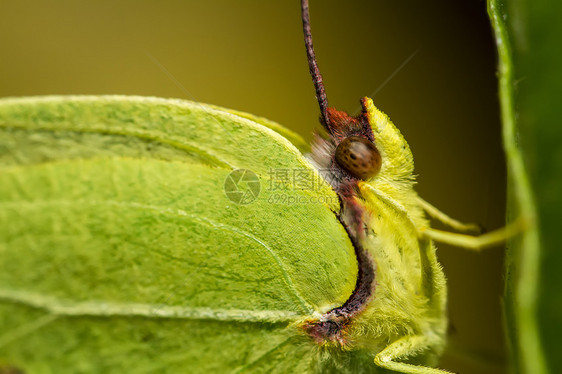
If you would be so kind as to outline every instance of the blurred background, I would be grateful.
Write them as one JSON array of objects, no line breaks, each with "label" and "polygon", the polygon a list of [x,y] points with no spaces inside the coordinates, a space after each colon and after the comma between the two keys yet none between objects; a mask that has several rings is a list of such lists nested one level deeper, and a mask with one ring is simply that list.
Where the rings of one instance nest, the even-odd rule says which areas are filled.
[{"label": "blurred background", "polygon": [[[31,1],[1,0],[0,5],[0,97],[58,94],[118,94],[169,97],[200,101],[248,112],[275,120],[310,140],[313,129],[318,128],[318,112],[303,46],[299,2],[243,0],[176,1]],[[389,115],[405,136],[414,154],[419,183],[417,189],[425,199],[457,219],[479,223],[492,230],[504,223],[505,169],[501,145],[495,69],[495,51],[484,0],[440,1],[311,1],[312,29],[318,58],[331,106],[351,112],[358,110],[360,96],[372,96],[377,106]],[[506,349],[502,331],[501,300],[503,275],[502,248],[477,254],[439,244],[438,254],[449,282],[450,346],[441,363],[442,368],[463,373],[505,373]]]}]

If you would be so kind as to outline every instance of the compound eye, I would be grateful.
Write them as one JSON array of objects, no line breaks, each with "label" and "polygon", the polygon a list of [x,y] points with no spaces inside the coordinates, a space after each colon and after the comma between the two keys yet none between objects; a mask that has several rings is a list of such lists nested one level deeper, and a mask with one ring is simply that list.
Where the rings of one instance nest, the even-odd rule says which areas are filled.
[{"label": "compound eye", "polygon": [[353,176],[359,179],[366,180],[370,179],[378,173],[381,167],[382,160],[379,152],[373,143],[369,140],[365,138],[357,136],[352,136],[344,139],[337,147],[335,153],[336,162]]}]

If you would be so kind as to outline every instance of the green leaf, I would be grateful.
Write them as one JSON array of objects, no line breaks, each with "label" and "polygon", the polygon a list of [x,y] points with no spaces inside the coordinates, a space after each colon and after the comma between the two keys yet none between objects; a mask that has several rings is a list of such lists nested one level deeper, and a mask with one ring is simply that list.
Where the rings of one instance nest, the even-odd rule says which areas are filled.
[{"label": "green leaf", "polygon": [[505,305],[509,338],[513,349],[514,366],[519,373],[537,373],[558,372],[562,365],[560,338],[562,334],[562,298],[560,294],[562,254],[562,238],[560,234],[560,212],[562,208],[562,126],[562,108],[559,101],[562,96],[562,56],[560,46],[562,3],[539,0],[489,0],[489,11],[496,34],[500,63],[500,96],[504,130],[504,141],[508,161],[510,198],[510,211],[512,218],[522,216],[531,226],[519,237],[511,242],[507,258],[507,284]]},{"label": "green leaf", "polygon": [[[334,213],[339,209],[338,197],[323,181],[307,189],[290,176],[295,171],[317,182],[322,180],[298,150],[275,129],[302,146],[302,139],[275,124],[218,108],[179,100],[111,96],[103,97],[50,97],[0,100],[0,365],[20,368],[27,373],[156,372],[212,372],[239,371],[288,372],[323,371],[353,357],[348,370],[374,366],[370,359],[343,352],[330,359],[323,358],[314,342],[301,332],[297,322],[343,303],[354,289],[357,267],[353,247]],[[261,188],[256,200],[237,205],[224,191],[240,178],[228,179],[234,169],[249,169],[258,176]],[[252,180],[237,187],[252,190]]]}]

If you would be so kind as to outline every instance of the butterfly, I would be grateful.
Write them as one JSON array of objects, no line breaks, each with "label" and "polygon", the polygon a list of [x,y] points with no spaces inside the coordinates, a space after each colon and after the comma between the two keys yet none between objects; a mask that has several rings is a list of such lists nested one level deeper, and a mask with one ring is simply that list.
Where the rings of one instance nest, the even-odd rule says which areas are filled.
[{"label": "butterfly", "polygon": [[[375,372],[381,367],[407,373],[440,372],[420,365],[433,365],[445,345],[446,313],[446,286],[432,239],[479,248],[501,240],[498,235],[473,238],[430,229],[426,212],[462,231],[475,228],[450,219],[418,197],[413,188],[413,159],[407,144],[396,127],[368,98],[362,99],[362,113],[355,117],[328,107],[320,94],[321,116],[327,135],[316,139],[310,161],[297,149],[301,138],[276,123],[248,114],[188,101],[119,96],[62,96],[0,99],[0,130],[3,137],[0,176],[0,332],[0,367],[29,372],[49,370],[59,372],[138,372],[142,371],[195,372]],[[314,189],[302,188],[311,175]],[[303,5],[306,33],[308,20],[306,1]]]}]

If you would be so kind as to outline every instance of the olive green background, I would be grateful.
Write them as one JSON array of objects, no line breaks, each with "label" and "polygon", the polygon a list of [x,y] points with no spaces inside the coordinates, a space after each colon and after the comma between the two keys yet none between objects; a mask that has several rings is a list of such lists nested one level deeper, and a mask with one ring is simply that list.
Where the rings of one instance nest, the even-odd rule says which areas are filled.
[{"label": "olive green background", "polygon": [[[302,39],[299,1],[291,1],[63,1],[50,2],[3,0],[0,4],[0,97],[57,94],[126,94],[185,98],[249,112],[277,121],[310,139],[312,131],[317,126],[318,110],[308,72]],[[480,223],[491,230],[504,224],[505,172],[501,143],[495,71],[495,51],[484,0],[448,1],[311,1],[311,16],[317,54],[331,106],[352,112],[358,109],[358,99],[376,91],[375,104],[389,115],[405,136],[414,154],[419,183],[418,190],[424,198],[456,218]],[[465,373],[502,373],[505,357],[500,305],[502,289],[502,251],[500,247],[478,255],[440,244],[438,255],[444,267],[450,286],[451,349],[443,359],[441,367]],[[381,84],[416,51],[410,61],[379,91]],[[484,366],[476,362],[484,357],[491,361]]]}]

